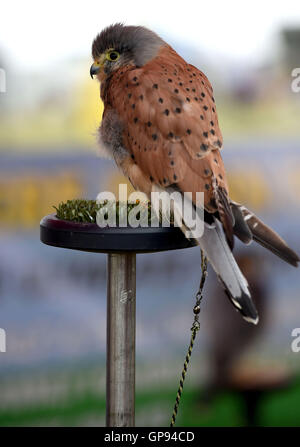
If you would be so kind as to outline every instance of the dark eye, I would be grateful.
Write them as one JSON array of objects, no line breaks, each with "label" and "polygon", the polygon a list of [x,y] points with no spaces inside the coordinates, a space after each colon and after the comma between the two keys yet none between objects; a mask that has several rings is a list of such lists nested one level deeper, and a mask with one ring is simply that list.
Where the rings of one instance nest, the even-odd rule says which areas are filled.
[{"label": "dark eye", "polygon": [[115,61],[119,59],[120,55],[117,51],[110,51],[107,55],[107,59],[111,61]]}]

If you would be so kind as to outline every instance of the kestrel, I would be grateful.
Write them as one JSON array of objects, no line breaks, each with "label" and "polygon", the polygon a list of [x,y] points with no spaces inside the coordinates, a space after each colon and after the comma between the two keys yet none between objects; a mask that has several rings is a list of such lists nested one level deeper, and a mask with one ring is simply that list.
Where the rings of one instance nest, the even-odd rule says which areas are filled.
[{"label": "kestrel", "polygon": [[295,252],[288,247],[284,240],[246,208],[230,199],[224,166],[220,153],[223,144],[212,87],[206,76],[195,67],[189,64],[169,45],[155,33],[145,27],[114,24],[103,30],[95,39],[92,46],[93,63],[90,70],[91,76],[96,75],[101,84],[101,97],[104,103],[104,111],[99,132],[100,144],[103,154],[112,158],[137,190],[144,192],[150,197],[151,191],[163,190],[168,191],[191,192],[193,202],[196,192],[204,192],[204,210],[205,230],[198,242],[224,286],[228,296],[246,320],[256,324],[258,320],[258,314],[249,292],[247,283],[232,254],[234,235],[247,244],[254,240],[294,266],[298,266],[299,258]]}]

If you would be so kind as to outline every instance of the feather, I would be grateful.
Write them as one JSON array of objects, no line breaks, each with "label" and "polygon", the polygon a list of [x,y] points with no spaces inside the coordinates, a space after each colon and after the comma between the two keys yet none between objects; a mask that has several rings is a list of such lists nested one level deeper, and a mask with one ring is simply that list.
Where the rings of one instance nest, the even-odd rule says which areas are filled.
[{"label": "feather", "polygon": [[248,227],[253,235],[253,239],[261,245],[266,248],[285,261],[293,266],[297,267],[300,260],[298,256],[277,233],[265,224],[256,216],[245,207],[240,205],[240,210],[242,211],[243,215]]},{"label": "feather", "polygon": [[233,202],[231,202],[232,213],[233,213],[235,221],[235,224],[233,228],[234,235],[235,235],[244,243],[248,245],[252,242],[253,238],[252,234],[245,220],[242,212],[239,205]]},{"label": "feather", "polygon": [[223,226],[229,246],[232,250],[234,246],[233,230],[234,222],[234,218],[227,193],[225,189],[219,186],[215,178],[213,178],[212,184],[213,188],[214,198],[216,202],[220,220]]},{"label": "feather", "polygon": [[[248,288],[248,284],[246,279],[241,272],[234,258],[223,231],[221,223],[213,216],[212,224],[204,223],[204,232],[202,237],[195,236],[201,248],[211,264],[219,279],[223,285],[226,293],[232,303],[240,312],[245,320],[257,325],[259,319],[257,311],[253,302]],[[189,222],[185,220],[183,231],[189,230],[192,234],[194,229],[190,228]],[[203,218],[200,210],[196,207],[196,211],[199,215],[199,219]],[[167,189],[171,192],[171,187]],[[186,196],[184,200],[189,200]],[[181,212],[178,207],[178,212]]]},{"label": "feather", "polygon": [[227,295],[235,307],[239,310],[246,321],[256,324],[258,323],[258,316],[257,311],[249,293],[247,281],[241,272],[232,254],[225,237],[220,223],[214,218],[214,224],[209,226],[205,224],[205,230],[203,236],[198,239],[199,245],[206,255],[224,287]]}]

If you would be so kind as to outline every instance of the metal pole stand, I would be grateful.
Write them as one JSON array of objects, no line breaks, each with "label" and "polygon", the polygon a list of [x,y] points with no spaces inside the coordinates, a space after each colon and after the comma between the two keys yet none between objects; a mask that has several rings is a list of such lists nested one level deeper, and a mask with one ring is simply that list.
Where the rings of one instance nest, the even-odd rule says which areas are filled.
[{"label": "metal pole stand", "polygon": [[165,228],[161,227],[155,228],[133,228],[129,227],[123,228],[116,227],[100,228],[96,224],[80,223],[57,219],[54,213],[42,218],[40,225],[40,238],[43,243],[53,246],[91,252],[108,253],[107,270],[107,363],[106,398],[106,426],[111,427],[133,427],[135,423],[135,342],[136,320],[136,254],[156,252],[193,247],[196,243],[185,238],[180,229],[175,227]]},{"label": "metal pole stand", "polygon": [[135,423],[135,343],[136,321],[136,253],[125,253],[123,254],[108,254],[107,259],[107,355],[106,359],[107,369],[107,376],[106,393],[107,398],[106,409],[106,425],[109,427],[134,427]]}]

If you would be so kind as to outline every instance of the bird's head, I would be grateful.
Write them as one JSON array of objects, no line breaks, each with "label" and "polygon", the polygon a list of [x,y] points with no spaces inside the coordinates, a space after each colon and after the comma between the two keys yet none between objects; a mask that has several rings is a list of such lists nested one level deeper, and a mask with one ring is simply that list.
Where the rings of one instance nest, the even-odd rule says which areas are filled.
[{"label": "bird's head", "polygon": [[90,74],[92,78],[96,74],[101,82],[116,70],[124,66],[133,65],[137,67],[141,67],[156,56],[160,48],[165,42],[157,35],[149,29],[139,26],[125,26],[122,24],[116,24],[110,26],[105,29],[94,39],[92,47],[92,54],[94,61],[90,69]]}]

